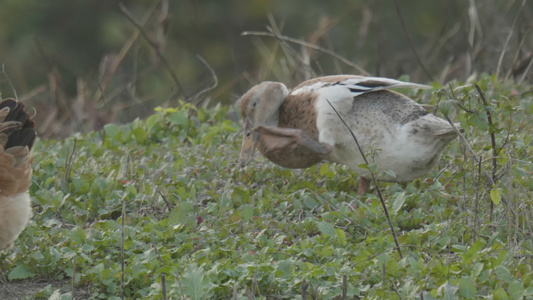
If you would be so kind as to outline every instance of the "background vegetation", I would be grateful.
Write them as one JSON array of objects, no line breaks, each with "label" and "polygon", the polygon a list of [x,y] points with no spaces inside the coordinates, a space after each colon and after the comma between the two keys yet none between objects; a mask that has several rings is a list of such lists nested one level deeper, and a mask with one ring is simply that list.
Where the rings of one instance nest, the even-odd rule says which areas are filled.
[{"label": "background vegetation", "polygon": [[[155,1],[135,0],[124,2],[124,7],[144,30],[140,35],[133,21],[127,18],[118,1],[61,0],[50,2],[23,0],[0,0],[0,59],[6,76],[0,76],[0,89],[3,97],[15,96],[35,107],[42,137],[67,136],[73,132],[100,128],[107,122],[128,122],[139,116],[146,117],[157,105],[176,106],[179,99],[192,101],[195,95],[213,85],[213,77],[206,65],[196,56],[201,56],[217,75],[218,85],[208,93],[204,93],[195,101],[208,100],[212,103],[232,104],[253,84],[267,79],[282,81],[292,86],[311,76],[343,73],[360,74],[365,70],[372,75],[395,78],[408,74],[413,81],[424,83],[435,81],[444,84],[451,80],[465,80],[474,73],[496,73],[504,78],[521,78],[531,59],[533,2],[520,0],[458,1],[335,1],[327,4],[316,0],[184,1]],[[346,63],[324,52],[268,36],[240,35],[245,31],[268,31],[310,43],[346,58]]]},{"label": "background vegetation", "polygon": [[[3,97],[14,96],[35,108],[40,140],[35,144],[34,175],[31,190],[35,215],[12,249],[0,253],[0,295],[5,299],[211,299],[533,299],[532,207],[533,95],[531,58],[533,18],[532,1],[328,1],[130,1],[121,6],[115,1],[61,1],[47,2],[0,0],[0,55],[3,65],[0,87]],[[266,79],[283,81],[291,86],[309,77],[339,73],[367,74],[391,77],[409,76],[412,81],[432,84],[432,91],[404,92],[421,102],[439,106],[436,114],[460,123],[465,134],[446,149],[437,168],[424,177],[405,185],[380,184],[403,254],[399,255],[376,193],[356,197],[356,175],[340,165],[323,163],[304,170],[287,170],[258,157],[246,170],[236,167],[241,134],[231,106],[252,84]]]}]

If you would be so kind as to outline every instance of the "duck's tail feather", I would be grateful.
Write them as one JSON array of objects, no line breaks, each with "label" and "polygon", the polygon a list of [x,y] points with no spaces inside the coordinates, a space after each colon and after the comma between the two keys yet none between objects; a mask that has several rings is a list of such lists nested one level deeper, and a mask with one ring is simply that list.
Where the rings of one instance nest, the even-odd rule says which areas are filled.
[{"label": "duck's tail feather", "polygon": [[[451,126],[448,123],[448,127],[437,130],[434,134],[436,136],[441,136],[450,135],[452,134],[457,135],[457,133],[455,129]],[[460,123],[454,123],[455,128],[457,128],[462,134],[464,131],[465,130],[460,127]]]}]

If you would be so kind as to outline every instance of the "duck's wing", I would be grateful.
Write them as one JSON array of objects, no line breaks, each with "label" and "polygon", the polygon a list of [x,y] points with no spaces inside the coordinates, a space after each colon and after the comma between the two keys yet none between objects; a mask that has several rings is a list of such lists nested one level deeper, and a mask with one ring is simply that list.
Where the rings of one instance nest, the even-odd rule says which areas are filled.
[{"label": "duck's wing", "polygon": [[377,77],[365,77],[361,78],[348,78],[338,83],[338,85],[343,86],[349,89],[354,96],[354,97],[367,92],[392,89],[395,88],[410,88],[425,89],[432,88],[429,86],[415,83],[399,81],[394,79],[385,78]]},{"label": "duck's wing", "polygon": [[29,187],[31,183],[31,164],[32,158],[31,151],[36,135],[34,128],[35,124],[30,118],[29,114],[24,109],[24,104],[13,99],[7,99],[0,102],[0,196],[8,196],[14,194],[25,192]]},{"label": "duck's wing", "polygon": [[27,223],[31,215],[30,197],[27,191],[31,184],[32,166],[32,154],[31,149],[36,138],[35,125],[28,114],[24,109],[24,105],[20,102],[13,99],[7,99],[0,102],[0,250],[11,247],[16,239]]},{"label": "duck's wing", "polygon": [[397,88],[414,88],[425,89],[432,88],[429,86],[415,83],[399,81],[394,79],[379,77],[366,77],[354,75],[336,75],[332,76],[321,77],[309,80],[302,83],[293,89],[291,93],[293,96],[302,93],[312,93],[324,88],[332,87],[348,89],[353,97],[369,92]]},{"label": "duck's wing", "polygon": [[266,148],[265,151],[267,152],[287,153],[300,146],[304,147],[316,155],[328,155],[331,151],[331,146],[326,144],[320,143],[311,138],[301,129],[272,127],[264,126],[257,126],[255,129],[260,135],[263,142]]}]

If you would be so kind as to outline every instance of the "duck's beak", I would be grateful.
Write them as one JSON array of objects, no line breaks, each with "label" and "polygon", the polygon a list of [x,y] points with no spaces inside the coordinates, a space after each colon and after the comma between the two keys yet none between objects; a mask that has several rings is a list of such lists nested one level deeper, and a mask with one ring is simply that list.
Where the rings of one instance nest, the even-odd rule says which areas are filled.
[{"label": "duck's beak", "polygon": [[244,167],[250,162],[253,157],[257,140],[258,140],[258,133],[254,130],[250,120],[247,121],[244,127],[243,134],[243,140],[241,148],[240,157],[240,167]]}]

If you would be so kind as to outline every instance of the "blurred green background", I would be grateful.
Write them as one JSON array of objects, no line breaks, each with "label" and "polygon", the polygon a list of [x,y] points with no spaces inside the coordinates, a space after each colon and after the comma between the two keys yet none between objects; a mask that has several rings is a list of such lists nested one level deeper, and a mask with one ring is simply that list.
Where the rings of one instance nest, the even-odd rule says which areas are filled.
[{"label": "blurred green background", "polygon": [[[364,70],[371,75],[395,78],[407,74],[412,81],[424,83],[435,81],[465,80],[476,73],[486,72],[518,80],[531,80],[531,59],[533,15],[533,1],[493,0],[448,1],[382,0],[378,1],[258,0],[237,1],[233,0],[125,1],[121,10],[119,1],[69,0],[42,1],[26,0],[0,0],[0,61],[3,67],[0,79],[1,97],[17,97],[35,109],[41,137],[66,136],[76,131],[95,130],[110,122],[124,122],[151,114],[154,106],[177,106],[180,99],[203,105],[220,103],[232,104],[252,85],[264,80],[284,81],[289,87],[313,76],[344,73],[359,74]],[[244,31],[271,32],[321,47],[320,52],[273,36],[241,35]],[[326,52],[334,52],[351,63],[344,63]],[[217,83],[215,89],[207,89],[215,83],[210,67],[216,75]],[[142,25],[142,34],[138,33],[135,22]],[[128,12],[135,21],[126,18]]]}]

